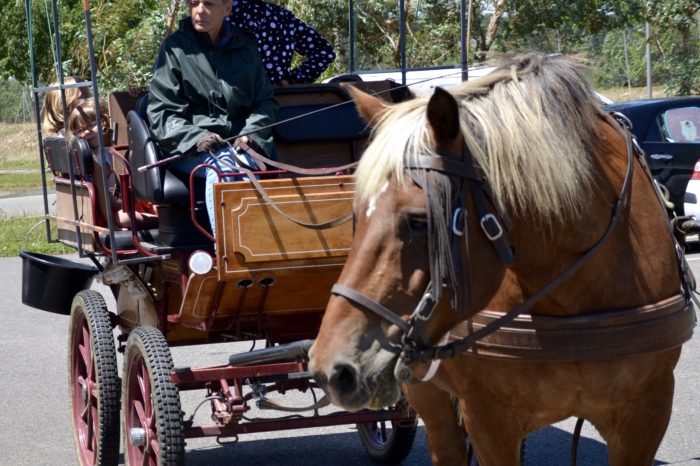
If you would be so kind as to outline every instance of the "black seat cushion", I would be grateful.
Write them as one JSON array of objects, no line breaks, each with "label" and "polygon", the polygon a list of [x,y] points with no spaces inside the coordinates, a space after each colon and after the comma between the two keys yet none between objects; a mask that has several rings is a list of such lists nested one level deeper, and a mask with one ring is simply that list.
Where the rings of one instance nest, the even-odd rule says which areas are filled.
[{"label": "black seat cushion", "polygon": [[140,172],[137,168],[156,163],[161,159],[159,150],[155,140],[151,134],[146,123],[136,111],[130,111],[127,115],[127,127],[130,155],[129,159],[132,171],[133,185],[137,199],[149,200],[157,204],[173,204],[184,203],[188,204],[190,199],[187,180],[179,177],[166,170],[164,165]]},{"label": "black seat cushion", "polygon": [[72,157],[74,176],[78,178],[84,178],[92,174],[92,151],[90,145],[86,140],[78,138],[74,138],[70,146],[67,139],[62,136],[49,136],[43,140],[44,151],[49,167],[55,176],[70,178],[70,160]]},{"label": "black seat cushion", "polygon": [[275,140],[279,142],[298,142],[344,140],[355,140],[367,137],[369,133],[368,126],[359,115],[352,101],[348,101],[342,105],[335,107],[317,104],[284,106],[278,112],[277,121],[284,121],[294,117],[302,116],[274,127],[273,131]]}]

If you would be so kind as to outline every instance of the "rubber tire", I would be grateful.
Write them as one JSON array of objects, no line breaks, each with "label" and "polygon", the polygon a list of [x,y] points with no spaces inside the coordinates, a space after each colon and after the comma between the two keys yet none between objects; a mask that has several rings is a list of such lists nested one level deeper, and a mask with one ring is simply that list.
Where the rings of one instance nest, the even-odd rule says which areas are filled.
[{"label": "rubber tire", "polygon": [[[125,349],[122,393],[124,436],[124,454],[126,464],[135,466],[143,464],[142,458],[146,455],[157,457],[155,463],[161,466],[177,466],[184,465],[185,455],[181,408],[178,387],[170,381],[173,364],[168,344],[163,335],[158,329],[146,326],[134,328],[129,336]],[[157,438],[157,453],[146,439],[146,449],[129,443],[129,432],[134,426],[148,431],[147,439],[153,437]],[[144,426],[139,419],[135,406],[140,405],[147,411],[149,401],[153,419],[149,426]],[[139,377],[148,378],[147,383],[140,389]]]},{"label": "rubber tire", "polygon": [[[117,465],[119,461],[120,422],[119,417],[120,408],[119,404],[120,388],[115,347],[109,312],[102,296],[94,290],[85,290],[78,293],[72,301],[69,329],[68,356],[69,376],[69,393],[75,445],[79,463],[84,466],[92,465],[109,466]],[[90,395],[94,409],[84,410],[87,404],[83,397],[75,392],[81,389],[81,384]],[[86,425],[78,426],[78,420],[87,415],[91,428]],[[92,376],[88,372],[86,357],[91,360]],[[90,436],[90,431],[98,431],[91,442],[85,438]],[[84,380],[89,377],[93,383],[79,383],[79,375]],[[78,348],[82,344],[90,353],[81,353]],[[97,420],[90,420],[96,406]],[[88,442],[92,444],[91,450],[87,445]],[[88,340],[90,345],[84,345]]]},{"label": "rubber tire", "polygon": [[[413,422],[409,421],[382,421],[374,423],[369,423],[357,424],[357,428],[360,439],[369,456],[375,461],[382,464],[397,464],[404,460],[410,452],[414,442],[417,428],[417,418]],[[387,439],[380,438],[378,430],[379,426],[387,422],[391,422],[391,431],[386,431]]]}]

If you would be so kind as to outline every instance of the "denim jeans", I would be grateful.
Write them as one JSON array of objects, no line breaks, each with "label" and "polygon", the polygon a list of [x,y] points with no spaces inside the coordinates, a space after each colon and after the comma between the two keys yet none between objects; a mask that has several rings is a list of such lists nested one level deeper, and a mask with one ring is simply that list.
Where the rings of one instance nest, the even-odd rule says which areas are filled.
[{"label": "denim jeans", "polygon": [[[184,156],[170,163],[169,168],[176,172],[188,174],[198,165],[206,163],[217,167],[220,172],[230,172],[234,170],[232,167],[239,167],[239,164],[234,160],[229,147],[224,147],[215,151],[216,158],[212,156],[209,152],[204,152],[191,156]],[[216,234],[214,210],[213,185],[219,181],[219,177],[217,171],[209,167],[206,167],[199,170],[195,173],[196,177],[205,179],[205,202],[211,226],[212,234]],[[255,162],[247,152],[238,149],[238,154],[243,157],[250,166],[255,166]],[[248,178],[244,176],[230,176],[221,178],[221,181],[232,181],[247,180]]]}]

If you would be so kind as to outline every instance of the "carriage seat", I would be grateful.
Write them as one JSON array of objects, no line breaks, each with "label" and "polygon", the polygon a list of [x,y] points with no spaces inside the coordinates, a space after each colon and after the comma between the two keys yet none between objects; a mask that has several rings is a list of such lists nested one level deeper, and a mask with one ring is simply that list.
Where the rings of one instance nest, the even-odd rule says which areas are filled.
[{"label": "carriage seat", "polygon": [[[138,168],[155,163],[163,158],[146,122],[138,111],[130,110],[127,115],[127,130],[129,150],[129,160],[135,199],[151,201],[157,206],[159,219],[159,228],[158,241],[159,245],[175,248],[206,248],[211,246],[211,241],[196,228],[191,220],[189,182],[188,175],[178,176],[167,169],[165,164],[139,173]],[[204,201],[204,180],[196,177],[195,212],[199,224],[206,229],[210,229]]]},{"label": "carriage seat", "polygon": [[275,88],[275,98],[280,105],[276,120],[278,124],[273,127],[273,138],[275,146],[275,156],[281,162],[305,168],[333,167],[353,162],[357,160],[369,133],[367,126],[358,113],[347,90],[336,84],[308,84]]},{"label": "carriage seat", "polygon": [[145,121],[138,112],[133,110],[127,113],[127,126],[128,142],[130,153],[129,159],[132,170],[132,179],[136,198],[150,201],[158,205],[163,204],[170,204],[189,203],[190,198],[189,191],[186,181],[168,171],[164,165],[139,173],[138,168],[147,165],[153,164],[161,159],[159,149]]},{"label": "carriage seat", "polygon": [[65,137],[61,136],[49,136],[43,140],[44,152],[48,165],[54,176],[62,178],[70,178],[70,158],[73,157],[73,164],[74,176],[79,179],[85,179],[92,174],[92,166],[93,162],[92,151],[87,141],[83,139],[74,138],[70,145]]},{"label": "carriage seat", "polygon": [[350,141],[365,138],[369,133],[367,126],[358,114],[355,105],[348,101],[345,101],[349,103],[335,107],[329,108],[329,105],[317,104],[282,106],[278,112],[277,121],[282,121],[301,116],[301,117],[275,126],[273,132],[275,142],[295,142],[345,140]]}]

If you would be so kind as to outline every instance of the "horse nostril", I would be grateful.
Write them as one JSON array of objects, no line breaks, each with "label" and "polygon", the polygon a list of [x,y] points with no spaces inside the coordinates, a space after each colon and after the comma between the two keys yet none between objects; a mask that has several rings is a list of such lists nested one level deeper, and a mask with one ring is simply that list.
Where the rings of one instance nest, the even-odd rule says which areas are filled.
[{"label": "horse nostril", "polygon": [[345,364],[336,364],[332,375],[330,379],[330,385],[340,393],[351,393],[355,391],[357,386],[356,379],[356,372],[354,368]]}]

